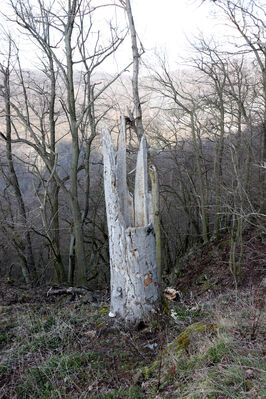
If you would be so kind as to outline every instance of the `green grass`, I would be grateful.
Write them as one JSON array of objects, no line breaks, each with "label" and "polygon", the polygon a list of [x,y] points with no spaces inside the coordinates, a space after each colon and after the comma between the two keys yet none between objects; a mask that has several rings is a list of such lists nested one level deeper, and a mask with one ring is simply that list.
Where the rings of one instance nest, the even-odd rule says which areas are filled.
[{"label": "green grass", "polygon": [[124,390],[122,389],[115,390],[112,392],[104,394],[94,395],[96,396],[91,396],[90,399],[116,399],[120,398],[129,399],[144,399],[145,397],[143,393],[141,393],[141,389],[138,387],[132,387],[132,388]]},{"label": "green grass", "polygon": [[34,394],[37,398],[42,397],[49,398],[57,392],[59,383],[63,381],[64,385],[60,389],[61,393],[58,397],[62,394],[62,388],[64,393],[75,384],[80,384],[81,380],[87,384],[90,380],[91,370],[101,371],[104,365],[102,355],[91,352],[86,352],[84,353],[72,353],[67,355],[63,354],[51,356],[44,362],[37,366],[32,367],[27,370],[23,377],[23,383],[18,385],[16,391],[19,398],[24,399],[31,398]]},{"label": "green grass", "polygon": [[[108,305],[100,308],[73,304],[31,305],[4,309],[0,323],[0,338],[2,346],[0,354],[0,375],[4,384],[0,394],[3,398],[32,399],[75,399],[139,399],[143,398],[154,399],[261,399],[265,397],[265,371],[263,361],[262,337],[263,327],[261,317],[254,341],[250,337],[254,312],[254,298],[246,293],[237,294],[229,292],[204,304],[185,306],[173,304],[172,311],[177,321],[169,322],[166,331],[162,326],[162,321],[160,317],[149,322],[143,332],[126,332],[119,329],[108,329]],[[146,350],[145,345],[156,342],[157,346],[155,350]],[[103,329],[96,327],[103,324]]]},{"label": "green grass", "polygon": [[199,319],[203,320],[202,319],[210,316],[210,313],[208,313],[204,311],[202,311],[200,307],[189,308],[182,305],[178,305],[180,306],[175,306],[172,310],[172,314],[173,314],[175,318],[181,321],[185,321],[188,322],[192,320],[195,321]]},{"label": "green grass", "polygon": [[[208,328],[203,328],[204,324],[197,322],[185,328],[158,357],[152,366],[144,367],[139,377],[150,385],[147,397],[159,399],[231,399],[264,398],[266,385],[263,356],[262,341],[259,331],[263,332],[263,326],[259,327],[257,340],[251,341],[248,331],[252,329],[253,304],[251,298],[246,295],[233,297],[228,295],[227,297],[214,299],[212,309],[208,316],[217,328],[211,332]],[[188,311],[182,306],[179,310],[175,308],[175,315],[183,320],[188,321]],[[243,321],[243,316],[245,317],[246,335],[241,343],[240,337]],[[156,385],[158,387],[157,391],[153,392]],[[195,316],[194,320],[198,320],[197,314]]]}]

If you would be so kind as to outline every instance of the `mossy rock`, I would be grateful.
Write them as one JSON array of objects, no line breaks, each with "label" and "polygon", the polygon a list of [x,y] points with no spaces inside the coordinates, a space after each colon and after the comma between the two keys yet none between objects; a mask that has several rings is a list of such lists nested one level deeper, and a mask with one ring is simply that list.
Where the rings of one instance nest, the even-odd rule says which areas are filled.
[{"label": "mossy rock", "polygon": [[185,351],[187,350],[189,345],[190,345],[192,338],[192,336],[198,333],[206,332],[208,333],[212,333],[216,331],[218,326],[214,323],[204,324],[200,322],[198,322],[190,325],[165,349],[163,354],[166,355],[171,352],[175,352],[176,354],[180,355]]},{"label": "mossy rock", "polygon": [[[217,324],[213,323],[206,324],[199,322],[190,325],[169,345],[167,347],[162,353],[163,363],[168,363],[168,356],[173,355],[179,358],[185,352],[186,352],[193,338],[193,335],[201,333],[206,333],[208,334],[216,332],[217,328],[218,328]],[[147,380],[153,376],[158,368],[162,360],[155,360],[149,367],[145,366],[137,373],[135,381],[137,381],[141,378]]]}]

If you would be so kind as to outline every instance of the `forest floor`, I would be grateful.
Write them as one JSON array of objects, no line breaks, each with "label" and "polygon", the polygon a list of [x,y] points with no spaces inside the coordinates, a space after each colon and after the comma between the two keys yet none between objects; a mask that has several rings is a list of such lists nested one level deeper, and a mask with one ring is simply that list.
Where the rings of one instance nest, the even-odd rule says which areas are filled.
[{"label": "forest floor", "polygon": [[254,234],[246,233],[243,243],[242,282],[237,288],[228,266],[228,239],[220,240],[195,249],[183,260],[182,274],[179,267],[178,278],[171,279],[180,293],[175,301],[169,301],[165,308],[166,314],[159,314],[135,331],[126,331],[118,324],[112,325],[108,315],[108,295],[102,291],[97,293],[98,302],[87,302],[77,295],[47,296],[49,286],[28,290],[6,281],[0,282],[0,399],[25,398],[133,399],[148,398],[229,399],[266,398],[265,341],[265,325],[263,271],[266,259],[266,245]]}]

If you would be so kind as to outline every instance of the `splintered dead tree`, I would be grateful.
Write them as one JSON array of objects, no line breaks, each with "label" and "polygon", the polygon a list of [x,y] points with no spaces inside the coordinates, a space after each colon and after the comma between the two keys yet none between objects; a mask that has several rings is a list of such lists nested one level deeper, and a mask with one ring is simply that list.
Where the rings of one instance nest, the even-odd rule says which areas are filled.
[{"label": "splintered dead tree", "polygon": [[151,195],[148,191],[147,152],[146,138],[143,134],[137,158],[134,199],[127,186],[126,155],[126,144],[125,121],[122,117],[118,149],[116,157],[108,129],[103,129],[102,135],[104,167],[104,184],[109,240],[109,245],[111,276],[111,294],[110,317],[120,316],[127,324],[136,324],[144,320],[157,310],[160,303],[160,290],[157,271],[156,258],[155,235],[153,225],[153,216]]}]

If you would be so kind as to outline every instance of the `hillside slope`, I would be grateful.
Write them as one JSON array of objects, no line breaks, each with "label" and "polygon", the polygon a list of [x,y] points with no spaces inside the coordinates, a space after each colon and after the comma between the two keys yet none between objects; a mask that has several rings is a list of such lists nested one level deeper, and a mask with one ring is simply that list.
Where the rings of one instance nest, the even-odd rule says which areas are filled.
[{"label": "hillside slope", "polygon": [[183,275],[172,279],[181,294],[165,307],[169,315],[159,314],[141,326],[138,331],[124,331],[122,325],[114,325],[108,317],[108,293],[97,293],[95,301],[87,300],[78,295],[47,296],[48,287],[29,290],[14,286],[7,282],[1,283],[0,360],[0,395],[1,399],[22,398],[49,398],[128,399],[151,398],[229,399],[262,398],[266,397],[265,382],[265,319],[264,306],[265,288],[262,284],[265,261],[265,244],[252,232],[245,234],[242,274],[242,283],[236,290],[228,265],[228,240],[224,239],[197,249],[183,260]]}]

